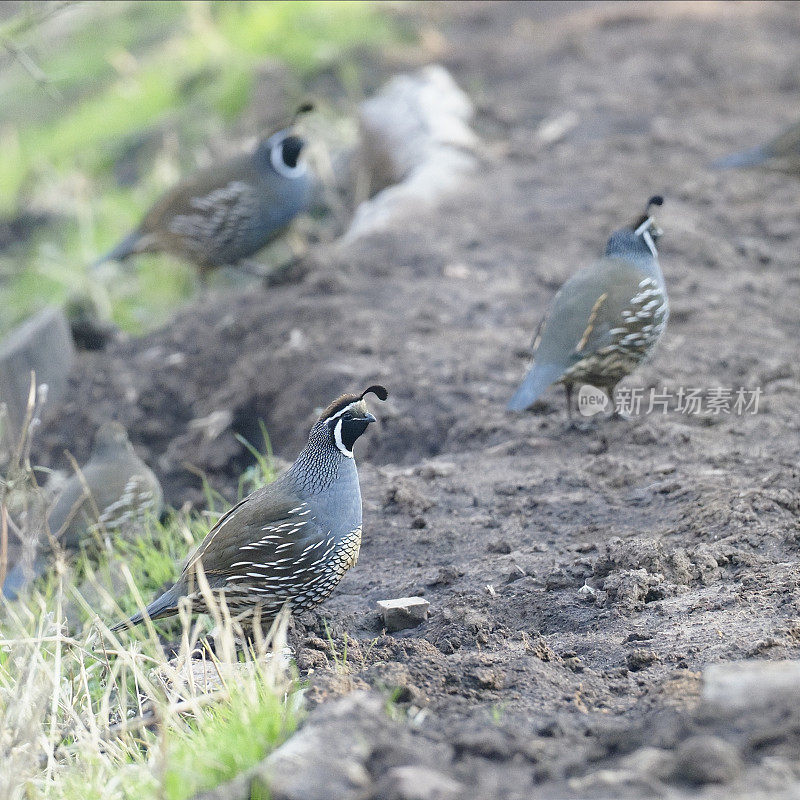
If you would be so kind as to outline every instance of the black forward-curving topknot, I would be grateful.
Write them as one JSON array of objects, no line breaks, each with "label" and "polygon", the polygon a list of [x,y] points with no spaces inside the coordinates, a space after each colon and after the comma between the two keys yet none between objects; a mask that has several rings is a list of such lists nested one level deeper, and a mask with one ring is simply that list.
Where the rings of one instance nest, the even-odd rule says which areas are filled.
[{"label": "black forward-curving topknot", "polygon": [[368,394],[373,393],[382,401],[388,399],[388,392],[383,386],[377,385],[369,386],[362,394],[343,394],[332,402],[321,414],[319,419],[324,420],[329,418],[351,404],[360,401]]},{"label": "black forward-curving topknot", "polygon": [[376,395],[381,401],[386,401],[388,397],[388,392],[386,388],[380,385],[372,385],[365,390],[360,397],[362,400],[366,395],[371,393]]},{"label": "black forward-curving topknot", "polygon": [[650,218],[650,211],[652,206],[662,206],[664,202],[664,199],[662,195],[654,195],[649,198],[644,214],[638,215],[630,226],[630,230],[635,231]]}]

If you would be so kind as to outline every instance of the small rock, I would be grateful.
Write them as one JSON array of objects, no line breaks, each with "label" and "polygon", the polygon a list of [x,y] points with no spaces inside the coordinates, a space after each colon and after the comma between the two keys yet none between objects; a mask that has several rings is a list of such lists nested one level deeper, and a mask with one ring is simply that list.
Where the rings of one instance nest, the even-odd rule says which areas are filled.
[{"label": "small rock", "polygon": [[742,769],[742,762],[738,752],[734,746],[718,737],[707,735],[698,735],[685,740],[678,749],[673,775],[675,779],[687,781],[694,784],[717,783],[726,783],[734,779]]},{"label": "small rock", "polygon": [[453,800],[465,796],[466,788],[454,779],[436,770],[430,768],[412,765],[391,768],[378,785],[374,796],[379,797],[383,800]]},{"label": "small rock", "polygon": [[674,756],[670,751],[650,746],[646,746],[638,749],[623,758],[620,765],[624,769],[643,776],[652,776],[659,780],[665,780],[673,773],[675,761]]},{"label": "small rock", "polygon": [[392,632],[416,627],[427,619],[430,602],[421,597],[405,597],[378,601],[377,606],[382,615],[385,628],[388,632]]},{"label": "small rock", "polygon": [[476,669],[474,674],[480,688],[484,689],[499,690],[503,688],[505,682],[503,674],[498,670],[487,667],[480,667]]},{"label": "small rock", "polygon": [[629,653],[626,658],[626,665],[629,670],[633,672],[642,670],[658,661],[658,656],[654,651],[640,648]]}]

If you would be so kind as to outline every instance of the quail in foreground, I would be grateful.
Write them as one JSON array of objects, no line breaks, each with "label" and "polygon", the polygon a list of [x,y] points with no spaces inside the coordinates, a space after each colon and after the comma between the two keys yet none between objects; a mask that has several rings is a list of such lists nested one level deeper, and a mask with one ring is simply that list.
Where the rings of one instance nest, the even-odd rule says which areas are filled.
[{"label": "quail in foreground", "polygon": [[590,384],[605,391],[612,401],[616,385],[650,355],[664,332],[669,314],[668,299],[655,244],[661,234],[649,212],[652,205],[662,205],[664,199],[657,195],[649,200],[645,213],[631,225],[614,232],[608,241],[604,256],[593,264],[571,277],[558,292],[547,315],[540,325],[533,346],[533,365],[507,406],[509,410],[520,411],[529,408],[549,385],[557,382],[565,385],[568,415],[571,415],[571,394],[574,383]]},{"label": "quail in foreground", "polygon": [[787,129],[767,143],[721,158],[714,162],[712,166],[721,169],[755,167],[761,167],[783,172],[800,177],[800,121]]},{"label": "quail in foreground", "polygon": [[159,515],[162,507],[162,489],[156,476],[136,454],[122,425],[116,422],[107,422],[100,427],[95,437],[90,459],[82,469],[65,483],[48,515],[49,532],[39,537],[32,563],[22,560],[11,569],[3,584],[3,595],[15,600],[28,584],[46,571],[52,559],[54,541],[67,552],[73,552],[91,543],[97,535],[134,530],[147,514]]},{"label": "quail in foreground", "polygon": [[255,150],[201,170],[180,182],[163,196],[147,213],[139,227],[95,263],[94,267],[111,260],[121,261],[140,253],[167,252],[197,264],[203,275],[216,268],[236,264],[250,257],[280,235],[297,215],[307,209],[312,199],[312,180],[306,164],[299,158],[306,142],[286,128],[259,142]]},{"label": "quail in foreground", "polygon": [[[371,386],[359,395],[347,393],[331,403],[313,426],[306,446],[291,467],[273,482],[248,496],[220,518],[188,561],[176,583],[147,607],[146,614],[152,619],[175,615],[181,598],[189,598],[193,612],[201,613],[209,609],[197,581],[199,565],[213,594],[222,596],[233,617],[258,617],[260,624],[269,624],[286,604],[295,611],[311,608],[325,600],[357,560],[361,541],[362,509],[359,481],[353,454],[353,445],[375,418],[367,409],[365,396],[371,393],[385,401],[389,393],[381,386]],[[139,612],[126,621],[118,623],[112,630],[142,622],[145,613]]]}]

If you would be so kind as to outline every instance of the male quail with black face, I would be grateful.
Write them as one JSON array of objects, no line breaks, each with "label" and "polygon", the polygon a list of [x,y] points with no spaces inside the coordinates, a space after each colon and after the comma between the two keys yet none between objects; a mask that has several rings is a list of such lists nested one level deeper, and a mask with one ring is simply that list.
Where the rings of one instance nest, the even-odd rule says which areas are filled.
[{"label": "male quail with black face", "polygon": [[196,263],[202,274],[222,266],[233,265],[251,256],[280,235],[294,218],[308,207],[312,197],[312,180],[306,164],[299,159],[305,142],[289,130],[282,130],[259,143],[255,150],[201,170],[181,182],[168,192],[150,209],[137,229],[96,262],[95,267],[109,260],[122,261],[135,254],[151,252],[168,252]]},{"label": "male quail with black face", "polygon": [[773,139],[766,143],[722,158],[714,162],[713,166],[720,169],[735,168],[758,167],[784,172],[800,178],[800,121],[787,129]]},{"label": "male quail with black face", "polygon": [[[221,517],[189,560],[176,583],[148,606],[146,613],[152,620],[177,614],[180,598],[188,597],[196,613],[208,610],[196,576],[200,567],[213,593],[220,595],[233,615],[243,617],[257,615],[262,625],[271,622],[286,603],[295,611],[310,608],[325,600],[358,558],[361,538],[362,508],[359,482],[352,446],[375,418],[367,409],[365,396],[372,393],[384,401],[389,394],[383,386],[371,386],[359,395],[347,394],[337,399],[325,410],[311,430],[307,445],[291,467],[272,483],[251,494]],[[145,615],[141,611],[111,630],[141,622]]]},{"label": "male quail with black face", "polygon": [[571,414],[571,391],[574,383],[590,384],[604,390],[612,399],[615,386],[650,355],[664,332],[669,314],[669,306],[663,277],[658,261],[655,243],[661,234],[649,212],[652,205],[661,205],[664,199],[656,195],[649,200],[645,214],[628,227],[618,230],[610,237],[603,257],[568,280],[557,293],[547,315],[540,325],[533,346],[533,365],[508,405],[509,410],[519,411],[529,408],[548,386],[556,382],[565,385],[568,413]]},{"label": "male quail with black face", "polygon": [[90,459],[77,475],[72,476],[64,485],[48,517],[50,535],[42,536],[36,547],[33,563],[20,562],[10,571],[3,584],[3,595],[14,600],[30,581],[43,574],[49,565],[53,554],[52,537],[69,553],[91,543],[98,532],[109,533],[132,530],[148,514],[159,515],[162,507],[162,489],[156,476],[136,454],[123,426],[116,422],[109,422],[102,425],[96,434]]}]

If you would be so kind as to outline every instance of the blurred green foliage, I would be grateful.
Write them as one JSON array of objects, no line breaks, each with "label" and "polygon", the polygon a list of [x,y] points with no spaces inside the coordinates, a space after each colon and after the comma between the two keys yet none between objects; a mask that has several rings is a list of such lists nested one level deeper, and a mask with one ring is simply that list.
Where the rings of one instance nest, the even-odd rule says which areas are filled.
[{"label": "blurred green foliage", "polygon": [[[0,219],[11,219],[26,207],[46,212],[53,220],[19,245],[0,253],[0,333],[46,303],[61,302],[72,292],[88,293],[122,328],[136,333],[162,323],[197,287],[193,268],[165,256],[140,257],[129,271],[105,271],[99,278],[87,274],[88,264],[132,229],[152,202],[175,181],[209,157],[208,142],[224,138],[252,103],[258,67],[279,61],[288,67],[291,80],[284,107],[273,112],[276,118],[291,112],[316,72],[329,69],[346,76],[348,85],[360,66],[359,53],[385,46],[402,35],[379,4],[356,2],[97,2],[66,4],[20,4],[20,12],[0,25],[0,41],[11,47],[0,68]],[[259,130],[238,130],[238,136],[264,134]]]}]

